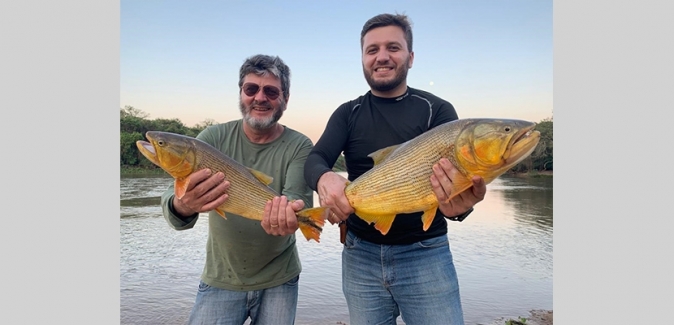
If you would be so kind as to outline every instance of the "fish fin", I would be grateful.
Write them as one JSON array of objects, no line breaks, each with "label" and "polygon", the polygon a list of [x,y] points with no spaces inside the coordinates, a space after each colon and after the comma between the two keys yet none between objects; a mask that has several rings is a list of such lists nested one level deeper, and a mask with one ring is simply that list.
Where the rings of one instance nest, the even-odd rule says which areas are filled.
[{"label": "fish fin", "polygon": [[175,197],[179,199],[180,199],[185,195],[187,187],[188,187],[189,183],[189,178],[185,177],[186,178],[176,178],[174,184],[174,189]]},{"label": "fish fin", "polygon": [[304,236],[308,241],[312,239],[320,243],[320,237],[321,233],[329,212],[329,207],[318,207],[316,208],[310,208],[301,210],[296,213],[298,220],[299,228]]},{"label": "fish fin", "polygon": [[372,158],[374,162],[374,165],[377,165],[387,157],[401,145],[399,144],[400,145],[395,145],[383,148],[376,151],[368,155],[368,157]]},{"label": "fish fin", "polygon": [[272,183],[274,178],[264,173],[251,168],[246,167],[256,178],[266,185],[268,185]]},{"label": "fish fin", "polygon": [[225,211],[220,208],[215,208],[215,212],[219,214],[219,215],[225,219],[227,219],[227,217]]},{"label": "fish fin", "polygon": [[437,205],[436,205],[431,208],[425,211],[424,212],[421,218],[423,223],[423,230],[426,231],[430,226],[432,222],[433,221],[437,211]]},{"label": "fish fin", "polygon": [[445,201],[445,203],[447,203],[456,196],[460,194],[462,192],[469,188],[473,185],[471,178],[467,177],[464,176],[458,173],[457,174],[457,175],[452,181],[453,186],[452,187],[450,196]]},{"label": "fish fin", "polygon": [[360,218],[369,223],[374,223],[374,227],[382,233],[382,235],[386,235],[390,229],[394,220],[395,220],[396,214],[388,215],[373,215],[357,211],[356,213]]}]

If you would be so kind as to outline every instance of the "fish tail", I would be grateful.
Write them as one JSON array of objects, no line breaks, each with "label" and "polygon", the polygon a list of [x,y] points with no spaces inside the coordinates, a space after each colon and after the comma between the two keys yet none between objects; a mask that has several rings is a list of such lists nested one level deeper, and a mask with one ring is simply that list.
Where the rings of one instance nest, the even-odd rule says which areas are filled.
[{"label": "fish tail", "polygon": [[315,208],[311,208],[302,210],[297,213],[299,228],[307,240],[313,239],[317,242],[320,242],[320,235],[322,231],[323,227],[325,223],[326,216],[329,211],[328,207],[319,207]]}]

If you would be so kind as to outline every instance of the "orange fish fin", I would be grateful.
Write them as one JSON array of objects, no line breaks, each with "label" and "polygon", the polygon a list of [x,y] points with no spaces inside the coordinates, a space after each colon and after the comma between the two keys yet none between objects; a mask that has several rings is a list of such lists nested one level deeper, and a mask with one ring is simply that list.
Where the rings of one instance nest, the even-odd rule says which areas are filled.
[{"label": "orange fish fin", "polygon": [[372,215],[362,212],[356,211],[356,213],[360,218],[369,223],[374,223],[374,227],[382,233],[382,235],[386,235],[390,229],[394,220],[395,220],[396,214],[388,215]]},{"label": "orange fish fin", "polygon": [[425,211],[424,212],[421,218],[422,220],[423,226],[423,230],[426,231],[430,226],[436,214],[437,209],[437,205]]},{"label": "orange fish fin", "polygon": [[175,179],[174,185],[174,189],[175,197],[179,199],[180,199],[185,195],[187,187],[188,187],[189,183],[189,178],[186,177],[184,178]]},{"label": "orange fish fin", "polygon": [[329,208],[325,207],[318,207],[316,208],[310,208],[301,210],[297,212],[298,221],[300,230],[304,236],[308,241],[312,239],[320,243],[320,236],[327,217],[329,212]]},{"label": "orange fish fin", "polygon": [[473,185],[471,178],[467,177],[464,176],[458,173],[457,172],[457,176],[452,180],[453,185],[449,198],[444,202],[446,203],[462,192],[469,188]]},{"label": "orange fish fin", "polygon": [[266,185],[268,185],[272,183],[274,178],[264,173],[251,168],[246,167],[256,178]]},{"label": "orange fish fin", "polygon": [[215,211],[217,213],[225,219],[227,219],[227,217],[225,211],[220,208],[216,208]]},{"label": "orange fish fin", "polygon": [[392,146],[386,147],[378,150],[368,155],[368,157],[372,158],[374,162],[374,165],[377,165],[387,157],[401,145],[394,145]]}]

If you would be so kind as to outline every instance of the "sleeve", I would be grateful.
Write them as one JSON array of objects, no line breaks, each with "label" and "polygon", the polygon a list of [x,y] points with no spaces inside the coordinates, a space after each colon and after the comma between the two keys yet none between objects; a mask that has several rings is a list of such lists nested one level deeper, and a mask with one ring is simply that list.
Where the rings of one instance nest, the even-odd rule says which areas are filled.
[{"label": "sleeve", "polygon": [[305,208],[309,208],[313,207],[313,191],[307,184],[304,178],[303,173],[305,163],[313,147],[311,140],[303,135],[303,139],[296,149],[286,171],[285,183],[283,185],[282,194],[287,196],[290,199],[299,199],[303,200],[305,204]]},{"label": "sleeve", "polygon": [[[178,217],[173,208],[174,190],[174,183],[171,183],[167,190],[162,194],[160,203],[164,217],[170,227],[176,230],[184,230],[193,228],[197,221],[199,216],[198,212],[193,215],[182,219]],[[212,140],[211,130],[207,129],[201,132],[197,137],[205,141]]]},{"label": "sleeve", "polygon": [[437,106],[433,111],[434,116],[432,118],[431,124],[430,128],[433,128],[444,123],[459,119],[458,118],[458,114],[452,104],[445,100],[439,98]]},{"label": "sleeve", "polygon": [[323,133],[309,155],[304,166],[304,177],[306,182],[312,190],[316,191],[319,178],[325,173],[331,170],[343,150],[348,138],[349,122],[349,118],[351,106],[349,101],[336,109],[331,116]]},{"label": "sleeve", "polygon": [[161,197],[161,203],[163,214],[166,220],[170,227],[176,230],[184,230],[188,229],[193,228],[196,223],[198,219],[198,213],[195,214],[184,219],[179,218],[176,214],[172,207],[172,202],[174,198],[174,187],[172,183],[167,190]]}]

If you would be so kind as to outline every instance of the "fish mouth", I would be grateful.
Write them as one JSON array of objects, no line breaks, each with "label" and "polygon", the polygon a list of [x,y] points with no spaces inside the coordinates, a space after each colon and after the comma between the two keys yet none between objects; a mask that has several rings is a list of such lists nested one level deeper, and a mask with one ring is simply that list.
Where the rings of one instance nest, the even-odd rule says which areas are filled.
[{"label": "fish mouth", "polygon": [[136,142],[136,144],[140,152],[149,160],[153,163],[157,165],[159,165],[159,161],[158,160],[156,151],[153,145],[149,142],[141,140],[140,140]]},{"label": "fish mouth", "polygon": [[536,124],[532,122],[532,125],[524,127],[513,136],[505,152],[503,157],[507,165],[513,165],[518,163],[530,154],[534,150],[540,139],[540,132],[534,129]]}]

